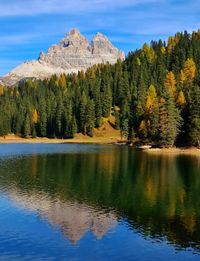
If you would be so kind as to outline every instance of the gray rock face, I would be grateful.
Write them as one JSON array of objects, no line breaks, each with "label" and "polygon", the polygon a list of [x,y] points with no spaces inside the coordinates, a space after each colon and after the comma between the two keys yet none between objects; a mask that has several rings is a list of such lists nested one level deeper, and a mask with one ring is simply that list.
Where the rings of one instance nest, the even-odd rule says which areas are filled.
[{"label": "gray rock face", "polygon": [[50,77],[52,74],[56,74],[67,73],[65,74],[73,73],[77,73],[78,71],[85,70],[90,67],[96,64],[108,63],[112,64],[116,63],[118,59],[124,60],[124,53],[116,48],[112,44],[107,37],[100,33],[96,33],[90,45],[86,38],[80,34],[79,30],[73,29],[67,33],[64,39],[62,39],[58,45],[52,45],[48,50],[46,54],[41,52],[37,61],[33,61],[24,63],[20,65],[4,77],[0,79],[7,84],[10,85],[14,84],[22,79],[27,78],[35,78],[42,79]]}]

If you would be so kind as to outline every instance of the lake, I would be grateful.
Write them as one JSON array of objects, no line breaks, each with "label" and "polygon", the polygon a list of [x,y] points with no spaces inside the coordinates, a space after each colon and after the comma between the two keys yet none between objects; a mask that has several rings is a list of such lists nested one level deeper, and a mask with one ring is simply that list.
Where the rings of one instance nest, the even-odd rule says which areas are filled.
[{"label": "lake", "polygon": [[120,260],[200,260],[200,157],[184,155],[177,156],[163,155],[151,155],[133,148],[124,146],[63,144],[6,144],[0,146],[0,260]]}]

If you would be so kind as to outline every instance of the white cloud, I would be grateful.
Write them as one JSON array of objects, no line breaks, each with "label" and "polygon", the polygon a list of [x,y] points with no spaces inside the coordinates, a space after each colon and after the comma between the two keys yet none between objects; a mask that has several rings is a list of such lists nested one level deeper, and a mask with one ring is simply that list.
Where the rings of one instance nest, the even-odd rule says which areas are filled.
[{"label": "white cloud", "polygon": [[23,34],[19,35],[21,34],[12,35],[8,34],[10,35],[5,35],[1,36],[0,34],[0,46],[17,45],[26,44],[31,41],[34,37],[34,35],[28,34]]},{"label": "white cloud", "polygon": [[8,57],[8,62],[2,60],[0,63],[4,63],[5,68],[0,67],[0,72],[8,70],[6,68],[13,68],[17,63],[17,61],[9,59],[18,57],[25,60],[37,58],[39,51],[46,51],[51,44],[58,43],[65,33],[73,27],[77,27],[87,37],[91,39],[95,32],[100,31],[106,34],[113,43],[119,48],[128,51],[141,46],[144,42],[148,42],[153,39],[155,40],[160,38],[164,40],[168,36],[180,31],[186,30],[191,31],[198,28],[199,24],[199,17],[200,0],[187,1],[179,0],[81,0],[0,0],[0,18],[1,22],[0,39],[0,58]]}]

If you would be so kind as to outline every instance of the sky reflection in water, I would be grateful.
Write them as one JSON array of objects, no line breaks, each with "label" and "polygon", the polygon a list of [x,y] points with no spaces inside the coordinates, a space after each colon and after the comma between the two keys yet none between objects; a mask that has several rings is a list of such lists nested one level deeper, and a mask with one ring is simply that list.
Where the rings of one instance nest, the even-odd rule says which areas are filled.
[{"label": "sky reflection in water", "polygon": [[200,200],[199,196],[200,186],[200,158],[192,156],[152,156],[127,147],[84,145],[30,145],[0,145],[0,207],[1,211],[0,220],[0,258],[4,260],[33,260],[37,258],[59,260],[65,259],[82,260],[155,260],[155,258],[162,260],[198,260],[200,245]]}]

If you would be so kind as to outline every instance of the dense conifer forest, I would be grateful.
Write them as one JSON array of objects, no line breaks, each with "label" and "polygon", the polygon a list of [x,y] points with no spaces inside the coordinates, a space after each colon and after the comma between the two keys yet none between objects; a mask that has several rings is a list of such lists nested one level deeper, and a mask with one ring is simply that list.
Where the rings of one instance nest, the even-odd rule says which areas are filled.
[{"label": "dense conifer forest", "polygon": [[98,65],[91,68],[86,71],[71,75],[52,76],[51,79],[41,80],[30,79],[21,82],[15,87],[0,86],[0,135],[3,136],[10,133],[20,134],[24,137],[49,137],[72,138],[75,134],[80,132],[86,135],[93,136],[93,129],[101,126],[103,117],[115,116],[115,128],[120,130],[123,138],[129,140],[139,139],[145,143],[151,143],[161,146],[184,145],[199,145],[200,139],[200,30],[191,34],[186,32],[177,34],[173,37],[169,37],[168,42],[158,41],[152,41],[150,45],[146,44],[140,49],[129,53],[124,61],[119,61],[114,65]]}]

